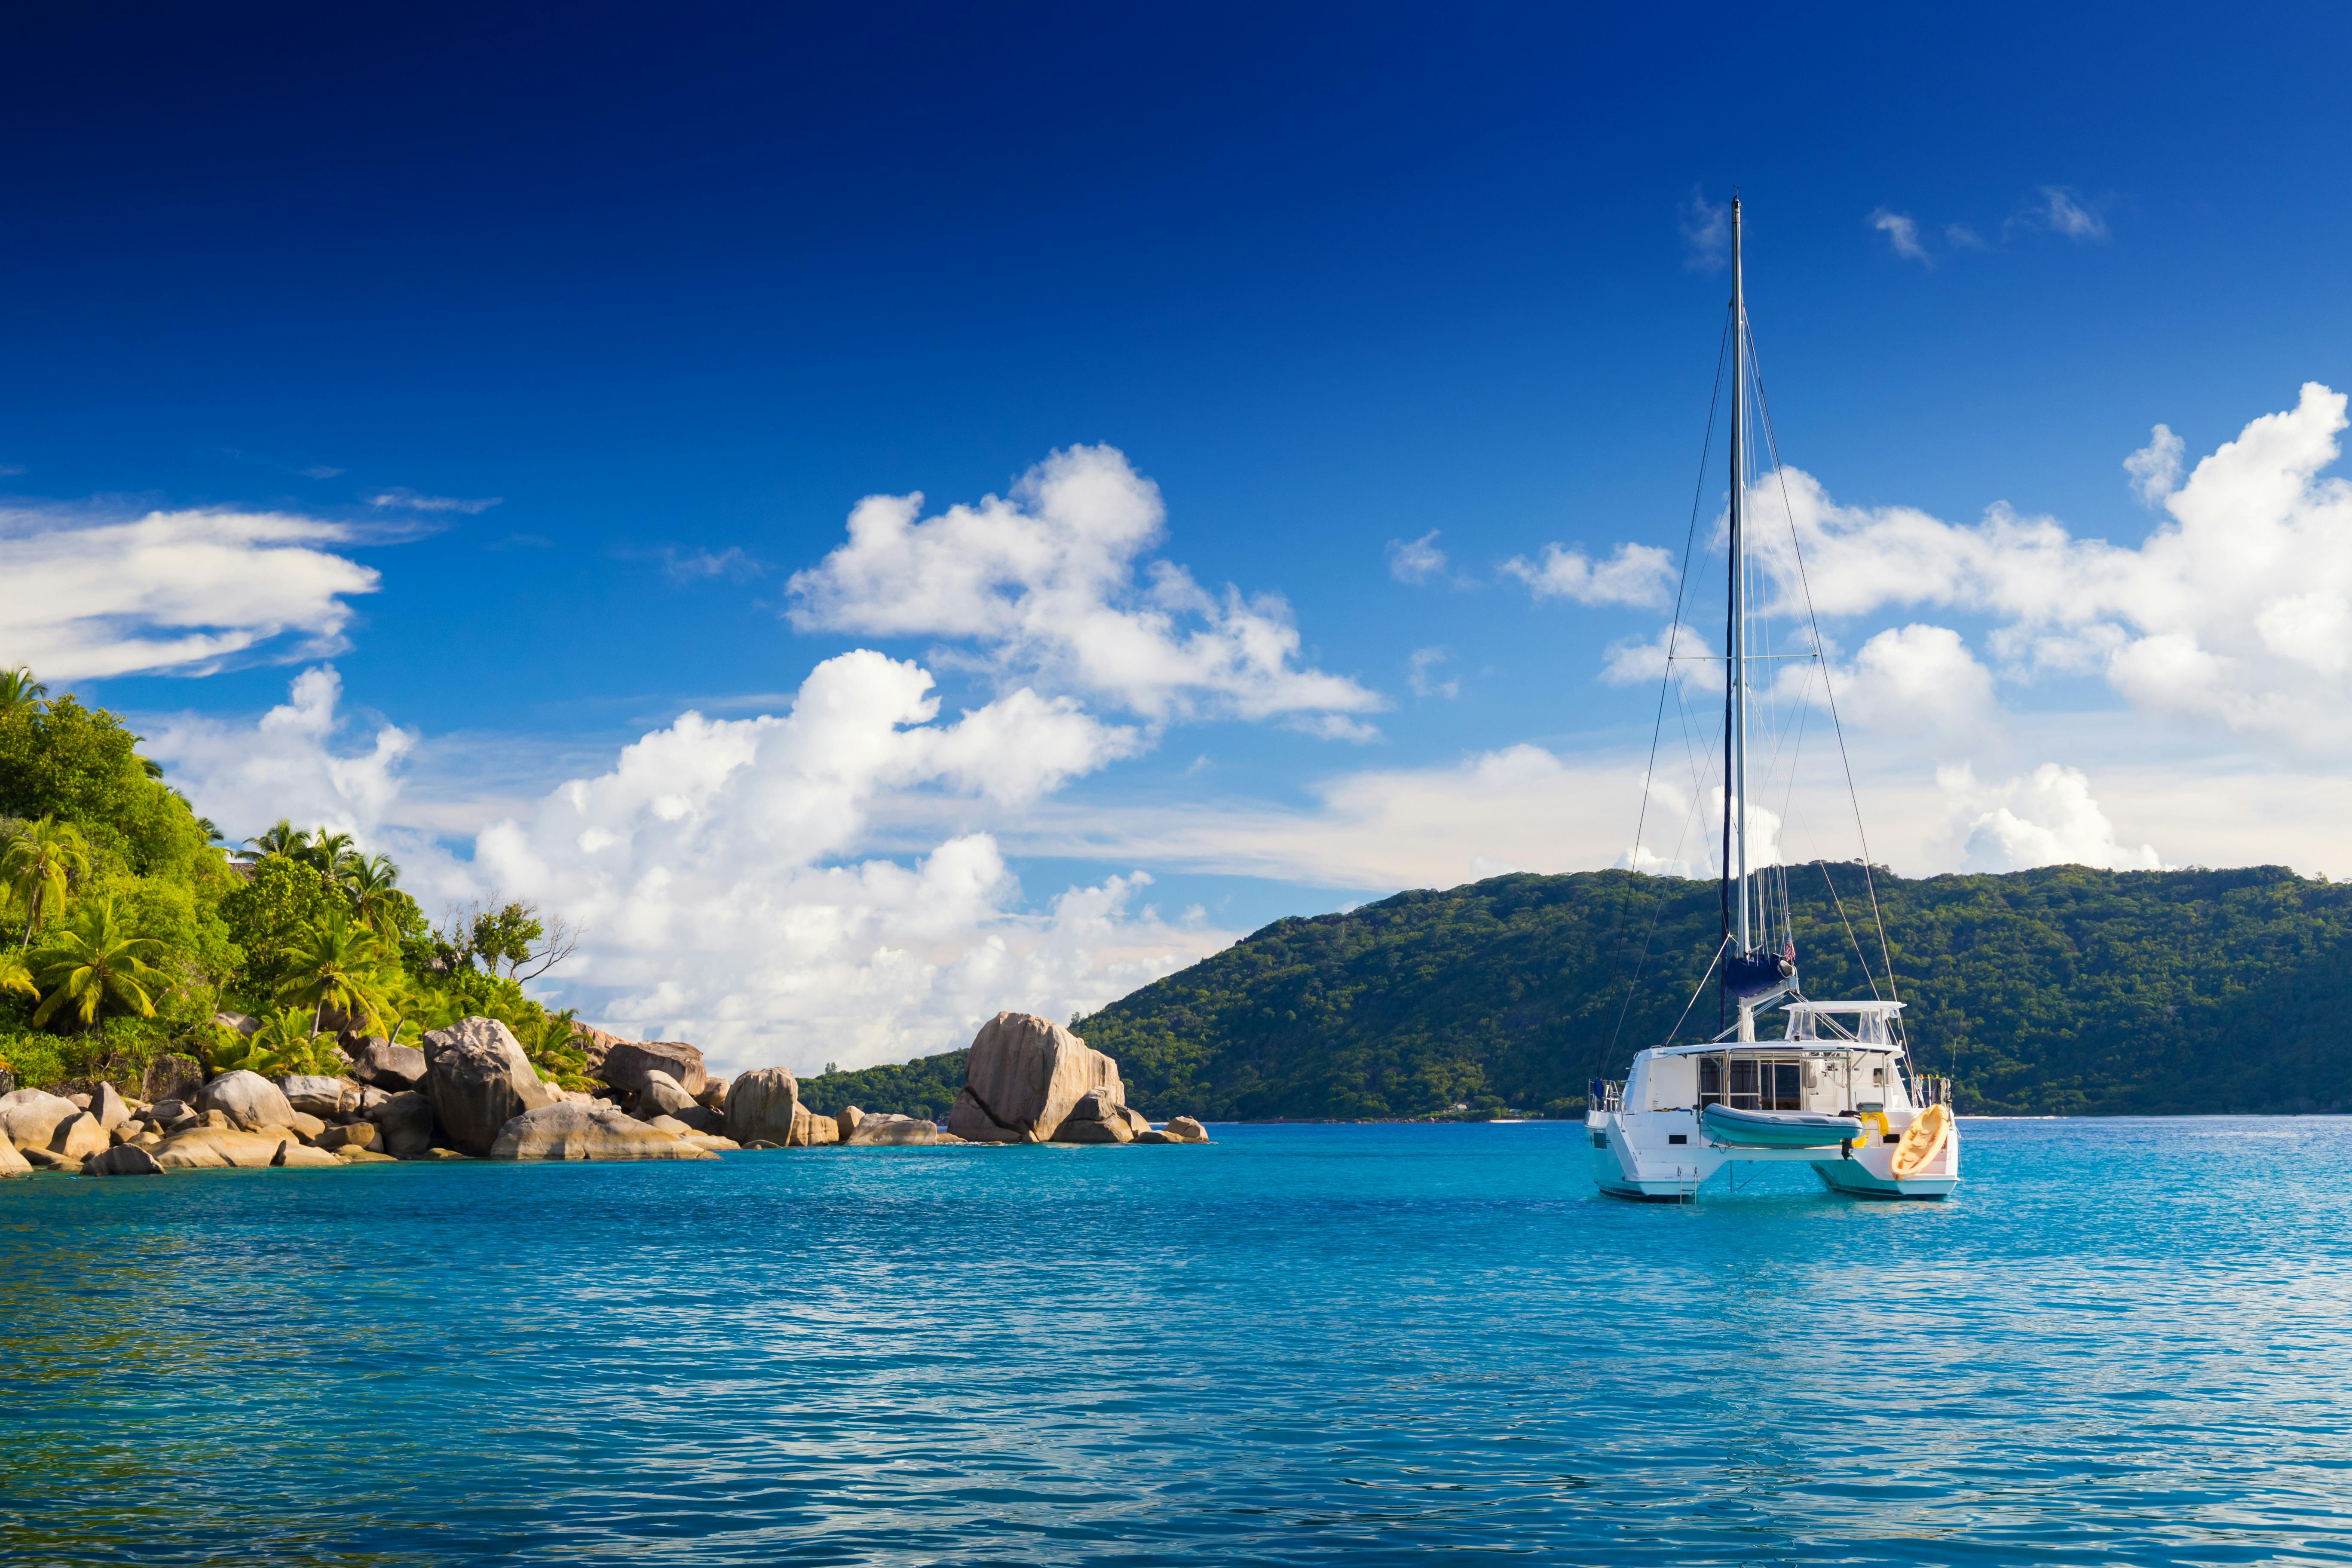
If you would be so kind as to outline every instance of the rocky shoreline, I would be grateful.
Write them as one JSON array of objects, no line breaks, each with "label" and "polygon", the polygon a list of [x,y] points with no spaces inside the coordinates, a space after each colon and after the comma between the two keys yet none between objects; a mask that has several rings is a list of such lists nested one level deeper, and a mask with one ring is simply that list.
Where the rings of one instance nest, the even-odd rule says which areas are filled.
[{"label": "rocky shoreline", "polygon": [[478,1016],[425,1035],[417,1048],[377,1037],[345,1042],[347,1073],[267,1079],[251,1071],[149,1073],[137,1099],[107,1083],[67,1096],[30,1088],[0,1096],[0,1176],[49,1171],[104,1177],[221,1168],[323,1168],[404,1160],[709,1160],[731,1152],[837,1146],[1177,1143],[1207,1142],[1201,1122],[1179,1116],[1159,1129],[1127,1103],[1116,1062],[1058,1026],[1033,1015],[1002,1012],[973,1040],[965,1084],[944,1128],[927,1120],[849,1108],[830,1115],[801,1104],[796,1077],[782,1067],[754,1069],[730,1079],[708,1075],[699,1049],[681,1043],[586,1038],[595,1089],[570,1090],[542,1080],[505,1024]]}]

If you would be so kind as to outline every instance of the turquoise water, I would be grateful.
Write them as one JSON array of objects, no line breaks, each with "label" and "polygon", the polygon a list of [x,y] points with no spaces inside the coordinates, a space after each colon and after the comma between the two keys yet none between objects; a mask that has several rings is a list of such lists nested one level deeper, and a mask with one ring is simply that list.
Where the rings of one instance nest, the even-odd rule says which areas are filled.
[{"label": "turquoise water", "polygon": [[1824,1196],[1793,1168],[1684,1209],[1595,1198],[1578,1126],[1216,1128],[1210,1148],[846,1150],[749,1154],[698,1165],[425,1165],[0,1183],[0,1558],[11,1563],[1297,1563],[1450,1560],[1634,1563],[2343,1562],[2352,1558],[2352,1121],[2217,1120],[1965,1123],[1969,1182],[1951,1204],[1881,1205]]}]

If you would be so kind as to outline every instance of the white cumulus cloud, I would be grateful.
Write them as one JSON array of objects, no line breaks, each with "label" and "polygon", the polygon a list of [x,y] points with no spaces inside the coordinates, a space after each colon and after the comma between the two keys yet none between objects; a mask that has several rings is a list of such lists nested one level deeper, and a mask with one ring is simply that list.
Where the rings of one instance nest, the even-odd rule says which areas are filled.
[{"label": "white cumulus cloud", "polygon": [[1939,770],[1937,777],[1961,819],[1964,870],[2009,871],[2054,864],[2079,864],[2114,870],[2160,869],[2164,866],[2153,845],[2126,846],[2091,793],[2086,775],[2077,769],[2046,763],[2029,773],[1990,787],[1979,785],[1968,766]]},{"label": "white cumulus cloud", "polygon": [[1537,598],[1561,597],[1593,605],[1613,604],[1654,608],[1668,602],[1675,575],[1672,555],[1664,549],[1630,542],[1620,544],[1614,553],[1598,563],[1581,552],[1555,543],[1545,544],[1535,561],[1515,556],[1504,563],[1503,571],[1527,584]]},{"label": "white cumulus cloud", "polygon": [[1109,447],[1076,447],[1057,453],[1025,474],[1006,498],[993,496],[923,519],[921,495],[867,497],[851,512],[848,542],[788,583],[791,621],[802,629],[965,640],[1003,677],[1032,677],[1113,703],[1154,722],[1199,718],[1281,719],[1317,732],[1360,739],[1372,732],[1356,715],[1380,710],[1384,700],[1354,680],[1301,664],[1301,639],[1287,605],[1276,595],[1205,591],[1181,564],[1140,560],[1163,536],[1165,511],[1158,489]]}]

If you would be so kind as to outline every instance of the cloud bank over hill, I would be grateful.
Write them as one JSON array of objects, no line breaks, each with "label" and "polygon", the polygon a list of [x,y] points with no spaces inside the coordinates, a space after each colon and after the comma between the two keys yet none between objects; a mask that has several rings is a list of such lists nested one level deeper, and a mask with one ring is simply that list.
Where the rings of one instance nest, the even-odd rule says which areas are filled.
[{"label": "cloud bank over hill", "polygon": [[[1002,496],[925,514],[921,497],[871,497],[854,509],[842,543],[790,579],[783,612],[803,631],[932,641],[919,659],[856,647],[817,661],[788,700],[751,718],[685,712],[553,790],[492,813],[459,848],[405,784],[429,737],[347,719],[332,667],[312,667],[257,724],[185,717],[157,731],[153,749],[206,813],[245,833],[281,812],[347,829],[402,858],[427,902],[493,893],[538,899],[589,928],[566,997],[628,1031],[696,1038],[724,1062],[866,1063],[950,1047],[1005,1005],[1066,1016],[1181,966],[1237,935],[1150,903],[1150,870],[1206,872],[1364,889],[1449,884],[1510,868],[1549,871],[1615,864],[1710,874],[1720,789],[1704,735],[1672,737],[1635,843],[1643,759],[1617,750],[1515,742],[1453,759],[1334,763],[1292,803],[1199,790],[1173,798],[1125,798],[1105,773],[1150,752],[1178,725],[1237,722],[1359,740],[1389,700],[1354,677],[1314,667],[1289,607],[1272,593],[1207,588],[1156,551],[1167,535],[1160,494],[1110,447],[1057,452]],[[2161,427],[2127,472],[2163,519],[2137,546],[2089,539],[1996,503],[1975,523],[1950,523],[1912,508],[1847,508],[1801,470],[1769,477],[1754,496],[1765,588],[1786,610],[1799,601],[1794,524],[1880,858],[1906,870],[2015,868],[2068,859],[2118,868],[2284,858],[2273,843],[2306,831],[2351,849],[2335,823],[2333,772],[2352,738],[2352,494],[2330,477],[2347,400],[2316,384],[2192,467]],[[1640,546],[1595,557],[1551,546],[1521,575],[1545,603],[1670,603]],[[1759,838],[1801,858],[1857,854],[1839,776],[1751,805]],[[1595,681],[1655,679],[1664,636],[1595,639]],[[2051,713],[2016,700],[2045,682],[2089,678],[2109,695],[2105,712]],[[1826,723],[1814,665],[1796,659],[1780,680],[1783,722]],[[1012,864],[1045,856],[1104,868],[1076,886],[1023,888]],[[1719,702],[1720,671],[1695,658],[1683,693],[1696,715]],[[311,612],[367,580],[312,563]],[[978,705],[947,711],[934,672],[980,676]],[[298,531],[256,539],[253,553],[316,548]],[[1684,627],[1677,652],[1706,655],[1706,637]]]}]

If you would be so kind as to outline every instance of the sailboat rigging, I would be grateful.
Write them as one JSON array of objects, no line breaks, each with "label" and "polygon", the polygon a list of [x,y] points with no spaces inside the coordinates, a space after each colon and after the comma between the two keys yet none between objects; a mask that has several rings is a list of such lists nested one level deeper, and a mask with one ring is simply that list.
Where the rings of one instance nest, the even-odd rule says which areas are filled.
[{"label": "sailboat rigging", "polygon": [[[1756,385],[1776,475],[1781,469],[1755,367],[1745,303],[1743,205],[1735,197],[1731,212],[1729,489],[1719,899],[1722,932],[1707,971],[1717,985],[1717,1033],[1709,1040],[1678,1044],[1672,1038],[1637,1052],[1624,1081],[1594,1080],[1586,1116],[1595,1182],[1606,1192],[1631,1197],[1689,1199],[1712,1174],[1739,1162],[1803,1161],[1831,1191],[1889,1198],[1944,1198],[1958,1184],[1959,1135],[1949,1108],[1949,1083],[1912,1070],[1890,962],[1887,997],[1872,979],[1869,1001],[1817,1001],[1802,995],[1785,864],[1754,841],[1749,748],[1754,665],[1771,658],[1753,647],[1749,386]],[[1811,650],[1844,752],[1793,524],[1790,544],[1807,608]],[[1780,1039],[1759,1038],[1758,1016],[1768,1009],[1780,1012],[1785,1027]],[[1864,868],[1874,921],[1879,917],[1864,838]],[[1674,682],[1672,632],[1664,681]],[[1881,957],[1892,959],[1880,921]],[[1860,807],[1847,764],[1848,794]]]}]

